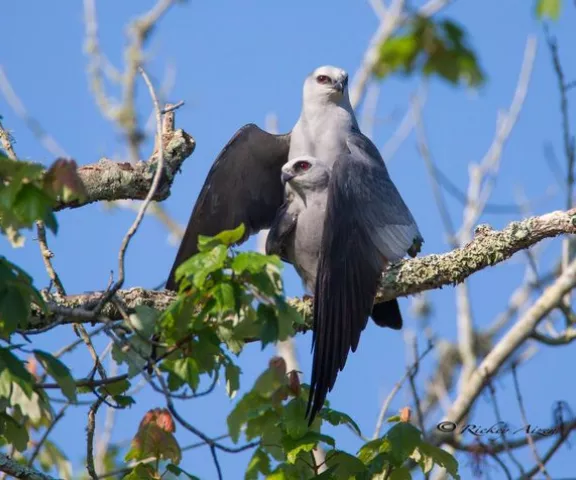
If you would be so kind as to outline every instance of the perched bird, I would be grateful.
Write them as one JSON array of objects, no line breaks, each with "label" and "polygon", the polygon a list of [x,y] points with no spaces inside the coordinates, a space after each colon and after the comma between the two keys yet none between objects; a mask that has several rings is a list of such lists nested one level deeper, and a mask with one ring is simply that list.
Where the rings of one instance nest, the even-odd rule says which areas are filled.
[{"label": "perched bird", "polygon": [[[317,267],[319,259],[328,197],[328,189],[331,171],[327,164],[319,159],[309,156],[301,156],[291,160],[282,167],[281,181],[285,186],[285,202],[279,210],[267,236],[266,245],[266,254],[277,254],[282,260],[293,265],[308,292],[314,295],[317,273]],[[378,325],[398,329],[402,328],[402,320],[397,299],[373,305],[372,317]]]},{"label": "perched bird", "polygon": [[[371,313],[377,325],[401,328],[402,319],[396,300],[372,306],[381,272],[387,263],[397,261],[407,253],[415,256],[423,241],[415,222],[388,174],[382,158],[374,144],[360,132],[348,95],[348,75],[338,67],[325,66],[317,69],[304,81],[302,113],[290,134],[272,135],[251,124],[241,128],[223,149],[212,166],[193,211],[166,285],[167,289],[176,289],[175,270],[184,261],[197,252],[198,235],[213,235],[244,223],[247,231],[240,243],[257,231],[274,226],[271,247],[283,252],[281,256],[295,264],[305,283],[314,286],[313,370],[307,414],[310,424],[321,408],[328,392],[333,388],[338,371],[344,367],[349,351],[357,348],[360,335]],[[284,164],[298,157],[306,157],[304,163],[317,158],[319,185],[326,180],[324,215],[317,216],[298,192],[297,182],[290,184]],[[298,209],[304,225],[300,230],[297,220],[294,234],[286,236],[289,220],[288,211],[293,213]],[[308,250],[312,244],[320,244],[315,282]],[[300,199],[285,201],[282,175],[287,185],[286,193]],[[312,190],[307,191],[313,203],[321,201]],[[283,244],[281,239],[294,238],[293,246]]]}]

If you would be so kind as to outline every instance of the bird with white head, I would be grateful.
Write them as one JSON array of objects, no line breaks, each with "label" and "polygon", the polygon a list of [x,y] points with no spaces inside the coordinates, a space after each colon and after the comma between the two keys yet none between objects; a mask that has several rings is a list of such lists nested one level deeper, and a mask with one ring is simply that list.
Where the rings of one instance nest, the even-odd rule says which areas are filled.
[{"label": "bird with white head", "polygon": [[338,372],[343,369],[350,351],[355,351],[370,315],[378,325],[399,329],[402,325],[402,317],[396,299],[373,305],[380,276],[385,264],[400,260],[408,253],[413,256],[419,251],[423,240],[413,217],[389,176],[382,157],[372,142],[360,132],[348,95],[348,75],[343,69],[323,65],[307,77],[304,83],[301,115],[290,133],[279,135],[270,134],[251,124],[242,127],[227,144],[215,160],[197,200],[167,282],[166,288],[176,290],[175,269],[197,251],[198,235],[214,235],[244,223],[245,235],[239,243],[260,230],[271,227],[266,249],[294,265],[308,289],[314,292],[313,335],[313,366],[307,414],[310,424],[321,409],[327,394],[334,386]]}]

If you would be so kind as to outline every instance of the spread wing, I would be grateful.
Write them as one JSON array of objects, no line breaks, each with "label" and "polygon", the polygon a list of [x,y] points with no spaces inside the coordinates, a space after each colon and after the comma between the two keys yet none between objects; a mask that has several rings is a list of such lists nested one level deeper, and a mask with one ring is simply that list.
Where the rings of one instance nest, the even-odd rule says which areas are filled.
[{"label": "spread wing", "polygon": [[330,181],[327,206],[314,300],[312,347],[314,351],[310,395],[307,411],[310,424],[321,408],[328,393],[334,386],[338,372],[344,368],[350,350],[355,351],[372,310],[374,299],[381,274],[386,261],[396,261],[402,258],[415,242],[422,242],[421,237],[413,218],[389,176],[383,161],[376,148],[368,138],[358,133],[352,133],[348,139],[349,153],[342,154],[335,162]]},{"label": "spread wing", "polygon": [[240,129],[222,150],[216,159],[203,186],[192,213],[166,284],[168,290],[177,290],[174,274],[178,266],[198,251],[197,247],[198,235],[213,236],[224,230],[233,229],[244,223],[247,231],[239,243],[244,242],[250,235],[270,226],[283,202],[283,187],[281,181],[281,167],[287,160],[291,134],[275,135],[265,132],[253,124],[248,124]]}]

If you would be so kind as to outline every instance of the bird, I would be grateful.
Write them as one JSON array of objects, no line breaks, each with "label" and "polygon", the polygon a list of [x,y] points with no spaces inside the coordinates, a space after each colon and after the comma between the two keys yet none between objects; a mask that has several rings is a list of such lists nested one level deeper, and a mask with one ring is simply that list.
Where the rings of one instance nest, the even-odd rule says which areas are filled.
[{"label": "bird", "polygon": [[[356,351],[360,336],[371,313],[378,326],[402,327],[402,317],[396,300],[373,305],[381,272],[389,263],[419,252],[423,239],[412,215],[389,176],[383,160],[375,145],[360,131],[348,96],[348,74],[342,69],[332,66],[322,66],[313,71],[304,81],[301,115],[290,133],[276,135],[270,134],[251,124],[242,127],[221,151],[211,168],[193,210],[166,285],[168,290],[177,290],[175,271],[179,265],[197,252],[198,235],[214,235],[244,223],[245,233],[238,243],[243,243],[250,235],[274,226],[274,235],[279,235],[289,225],[285,216],[291,205],[288,197],[295,193],[286,176],[285,164],[299,157],[318,159],[328,173],[324,216],[316,224],[321,235],[309,229],[316,241],[320,236],[314,296],[312,348],[313,352],[312,373],[306,415],[310,425],[321,409],[329,391],[333,390],[338,372],[343,369],[350,351]],[[286,244],[284,258],[290,262],[290,246]]]},{"label": "bird", "polygon": [[[314,294],[328,195],[328,188],[330,176],[330,168],[326,163],[314,157],[305,155],[291,160],[282,167],[281,181],[285,186],[285,202],[279,210],[266,238],[265,254],[276,254],[285,262],[293,265],[308,292]],[[377,325],[398,330],[402,328],[402,319],[397,299],[375,304],[371,316]]]},{"label": "bird", "polygon": [[288,133],[276,135],[266,132],[254,124],[248,124],[240,128],[232,137],[217,156],[207,176],[191,214],[166,283],[166,289],[175,291],[179,288],[175,278],[176,269],[186,260],[198,252],[198,235],[213,236],[224,230],[234,229],[242,222],[245,228],[244,236],[236,243],[241,244],[251,235],[270,227],[284,201],[284,190],[281,180],[281,168],[290,159],[304,155],[314,156],[315,152],[335,150],[334,137],[325,130],[324,126],[336,129],[348,129],[352,122],[357,129],[357,124],[347,93],[348,75],[344,70],[333,66],[321,66],[308,75],[304,82],[301,114],[293,129]]}]

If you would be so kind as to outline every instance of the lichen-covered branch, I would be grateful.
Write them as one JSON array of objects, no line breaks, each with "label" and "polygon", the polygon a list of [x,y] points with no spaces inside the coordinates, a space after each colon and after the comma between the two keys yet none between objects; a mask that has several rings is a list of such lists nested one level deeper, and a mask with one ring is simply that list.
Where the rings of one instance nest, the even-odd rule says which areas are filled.
[{"label": "lichen-covered branch", "polygon": [[10,458],[7,455],[0,453],[0,471],[5,473],[15,478],[25,480],[58,480],[55,478],[37,471]]},{"label": "lichen-covered branch", "polygon": [[400,296],[404,296],[459,283],[475,272],[502,262],[521,250],[527,249],[545,238],[555,237],[562,234],[576,234],[576,208],[568,211],[558,211],[512,223],[499,232],[486,225],[481,225],[475,228],[475,237],[465,246],[440,255],[433,254],[420,258],[402,262],[384,273],[377,299],[383,301]]},{"label": "lichen-covered branch", "polygon": [[[400,296],[406,296],[459,283],[469,276],[482,269],[503,262],[517,252],[530,247],[542,240],[564,234],[576,234],[576,208],[568,211],[558,211],[512,223],[502,230],[497,231],[484,224],[476,228],[474,239],[462,248],[458,248],[444,254],[433,254],[414,259],[406,260],[392,267],[384,273],[377,297],[377,301],[385,301]],[[103,292],[92,292],[83,294],[66,296],[62,301],[49,303],[49,308],[53,315],[45,316],[36,310],[24,332],[31,332],[49,327],[54,324],[102,322],[91,311],[101,298]],[[119,290],[116,294],[127,309],[131,309],[138,305],[145,305],[161,311],[166,309],[175,298],[175,294],[168,291],[155,291],[142,288],[133,288],[125,290]],[[119,320],[123,317],[114,304],[110,302],[100,313],[100,317],[109,320]],[[311,310],[309,302],[305,300],[298,300],[295,305],[305,314]]]},{"label": "lichen-covered branch", "polygon": [[[131,200],[141,200],[145,199],[151,187],[156,170],[157,162],[157,148],[149,161],[140,161],[135,163],[119,162],[104,158],[93,164],[85,165],[78,169],[78,174],[86,189],[86,196],[83,201],[63,202],[57,205],[55,210],[61,210],[67,208],[75,208],[98,201]],[[176,174],[185,160],[194,152],[195,142],[193,138],[181,129],[170,132],[164,132],[163,138],[164,154],[164,173],[161,178],[158,188],[152,200],[157,201],[165,200],[169,195],[172,183]]]}]

